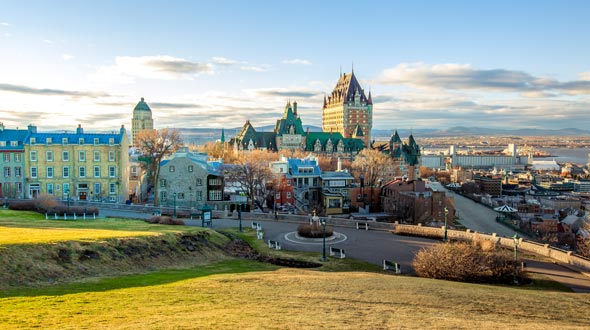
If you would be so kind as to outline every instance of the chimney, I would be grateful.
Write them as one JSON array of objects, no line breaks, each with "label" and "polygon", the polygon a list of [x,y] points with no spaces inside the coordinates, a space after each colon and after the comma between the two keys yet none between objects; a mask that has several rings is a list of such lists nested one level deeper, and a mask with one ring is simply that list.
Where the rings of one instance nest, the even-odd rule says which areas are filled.
[{"label": "chimney", "polygon": [[28,127],[28,131],[31,133],[37,133],[37,127],[35,125],[31,124],[29,124]]},{"label": "chimney", "polygon": [[340,172],[342,171],[342,160],[339,156],[337,162],[337,171]]},{"label": "chimney", "polygon": [[125,125],[121,125],[120,132],[120,134],[126,134],[126,130],[124,126]]},{"label": "chimney", "polygon": [[4,129],[4,125],[3,122],[0,122],[0,131],[1,133]]},{"label": "chimney", "polygon": [[296,117],[297,115],[297,103],[295,100],[293,103],[293,112]]},{"label": "chimney", "polygon": [[76,130],[76,134],[82,134],[84,133],[83,131],[83,127],[82,129],[81,124],[79,124]]}]

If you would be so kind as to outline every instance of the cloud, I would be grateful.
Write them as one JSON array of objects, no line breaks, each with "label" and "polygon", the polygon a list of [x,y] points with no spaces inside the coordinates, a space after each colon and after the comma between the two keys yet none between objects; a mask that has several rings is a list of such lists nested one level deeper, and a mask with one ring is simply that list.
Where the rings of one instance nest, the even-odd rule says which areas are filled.
[{"label": "cloud", "polygon": [[[410,64],[404,63],[395,67],[384,70],[374,82],[389,85],[403,85],[425,89],[470,90],[496,92],[530,93],[527,95],[536,95],[529,92],[557,92],[571,95],[590,94],[590,81],[581,80],[561,82],[553,78],[547,77],[538,77],[525,72],[516,70],[496,69],[485,70],[473,68],[470,64],[443,64],[427,65],[423,63]],[[536,94],[545,97],[550,94]]]},{"label": "cloud", "polygon": [[313,90],[303,89],[297,89],[275,88],[269,88],[267,89],[251,89],[245,91],[253,93],[258,96],[269,97],[294,97],[309,98],[317,96],[322,95],[322,92]]},{"label": "cloud", "polygon": [[305,65],[309,65],[313,64],[309,61],[304,59],[286,59],[281,62],[284,64],[294,64]]},{"label": "cloud", "polygon": [[43,42],[47,44],[53,44],[53,41],[48,39],[44,39]]},{"label": "cloud", "polygon": [[242,65],[244,66],[240,66],[240,69],[244,71],[250,71],[261,72],[265,72],[269,69],[265,66],[246,65]]},{"label": "cloud", "polygon": [[74,56],[70,54],[64,53],[65,54],[61,54],[63,55],[61,56],[64,61],[68,61],[75,58]]},{"label": "cloud", "polygon": [[213,63],[220,65],[232,65],[237,63],[237,61],[235,60],[228,59],[224,57],[212,57]]},{"label": "cloud", "polygon": [[6,22],[0,22],[0,26],[4,27],[8,27],[12,26],[10,23]]},{"label": "cloud", "polygon": [[38,88],[27,86],[10,84],[6,84],[0,83],[0,91],[4,91],[25,94],[39,95],[50,96],[68,96],[74,98],[86,97],[91,98],[106,97],[111,96],[104,92],[77,91],[54,89]]},{"label": "cloud", "polygon": [[156,108],[177,109],[184,109],[197,108],[201,108],[202,106],[197,104],[185,103],[176,103],[156,102],[151,102],[150,105],[152,108]]},{"label": "cloud", "polygon": [[208,63],[193,62],[180,58],[169,56],[143,56],[139,57],[119,56],[115,58],[115,65],[99,67],[96,73],[90,76],[91,80],[118,83],[133,83],[135,78],[154,79],[168,80],[183,79],[191,79],[202,74],[213,74],[213,66]]}]

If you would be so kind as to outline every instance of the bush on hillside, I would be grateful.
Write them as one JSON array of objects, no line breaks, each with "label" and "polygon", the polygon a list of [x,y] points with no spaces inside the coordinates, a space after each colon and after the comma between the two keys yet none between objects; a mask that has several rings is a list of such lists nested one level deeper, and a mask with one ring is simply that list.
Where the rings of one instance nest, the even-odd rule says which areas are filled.
[{"label": "bush on hillside", "polygon": [[[412,264],[418,276],[422,277],[455,281],[477,283],[511,283],[514,277],[515,263],[510,252],[502,249],[492,249],[485,251],[481,248],[479,244],[459,243],[446,243],[442,244],[437,244],[432,247],[420,250],[414,259]],[[487,249],[489,247],[487,243],[484,243]]]},{"label": "bush on hillside", "polygon": [[33,200],[21,200],[17,201],[11,201],[8,206],[8,208],[12,210],[23,211],[37,211],[36,208],[35,204]]},{"label": "bush on hillside", "polygon": [[145,222],[147,222],[151,224],[155,224],[174,225],[182,225],[186,224],[181,220],[177,219],[174,219],[168,216],[154,216],[145,220]]}]

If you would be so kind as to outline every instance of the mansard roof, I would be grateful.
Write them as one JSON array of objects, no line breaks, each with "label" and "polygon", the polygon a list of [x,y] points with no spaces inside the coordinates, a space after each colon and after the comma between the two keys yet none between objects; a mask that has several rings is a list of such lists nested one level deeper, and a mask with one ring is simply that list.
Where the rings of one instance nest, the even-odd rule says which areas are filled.
[{"label": "mansard roof", "polygon": [[[0,131],[0,141],[4,141],[4,146],[0,146],[0,150],[24,150],[24,142],[29,132],[28,130],[24,129],[4,129]],[[15,141],[17,145],[15,146],[11,145],[11,141]]]},{"label": "mansard roof", "polygon": [[143,96],[140,101],[137,104],[134,109],[134,111],[147,111],[151,112],[151,110],[147,103],[145,102]]},{"label": "mansard roof", "polygon": [[342,74],[332,92],[328,98],[328,104],[343,104],[353,102],[355,97],[355,94],[358,93],[360,97],[360,103],[365,104],[372,104],[367,98],[363,90],[355,76],[353,71],[351,74]]},{"label": "mansard roof", "polygon": [[[308,134],[307,132],[305,151],[315,151],[315,147],[316,141],[319,141],[322,151],[337,151],[337,145],[342,142],[344,146],[344,152],[356,152],[362,150],[364,147],[364,143],[362,139],[350,138],[345,138],[338,132],[310,132]],[[326,147],[329,140],[331,140],[333,146],[333,150],[326,150]]]}]

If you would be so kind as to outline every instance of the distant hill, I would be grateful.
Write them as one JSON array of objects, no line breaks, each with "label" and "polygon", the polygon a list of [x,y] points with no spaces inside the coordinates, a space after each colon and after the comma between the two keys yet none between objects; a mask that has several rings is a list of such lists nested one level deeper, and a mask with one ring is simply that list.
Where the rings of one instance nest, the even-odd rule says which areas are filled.
[{"label": "distant hill", "polygon": [[[500,129],[477,127],[457,126],[445,129],[397,129],[399,135],[403,139],[412,134],[416,137],[446,137],[469,136],[530,136],[590,136],[590,130],[585,130],[573,128],[551,129]],[[182,137],[184,142],[190,144],[200,144],[212,141],[219,140],[221,136],[221,128],[179,128]],[[388,140],[393,133],[395,129],[372,129],[372,138],[376,140]],[[241,130],[241,127],[225,128],[225,137],[227,142]],[[275,125],[269,125],[254,128],[259,131],[265,131],[269,132],[274,130]],[[310,125],[304,125],[305,130],[309,129],[310,132],[322,132],[321,127]]]}]

